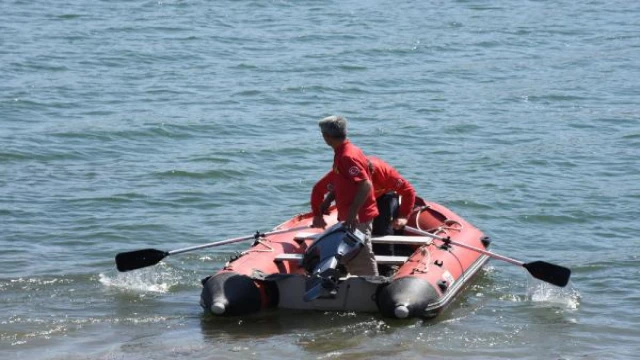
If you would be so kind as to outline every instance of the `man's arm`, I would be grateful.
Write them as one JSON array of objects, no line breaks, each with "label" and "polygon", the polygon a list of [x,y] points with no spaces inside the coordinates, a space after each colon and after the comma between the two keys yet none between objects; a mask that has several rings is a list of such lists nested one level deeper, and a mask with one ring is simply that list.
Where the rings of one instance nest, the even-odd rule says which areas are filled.
[{"label": "man's arm", "polygon": [[327,195],[320,207],[319,213],[316,214],[314,210],[314,216],[312,222],[312,227],[320,228],[324,228],[328,225],[324,219],[324,214],[328,214],[328,210],[331,204],[335,197],[334,191],[330,191]]},{"label": "man's arm", "polygon": [[398,217],[392,222],[392,227],[397,230],[404,228],[408,221],[408,217],[412,210],[415,204],[415,200],[416,194],[415,189],[405,179],[403,185],[395,191],[401,196],[401,204],[400,208],[398,212]]},{"label": "man's arm", "polygon": [[354,199],[349,208],[348,212],[347,219],[345,219],[345,226],[351,231],[355,230],[356,225],[358,221],[357,216],[360,209],[363,205],[368,195],[372,188],[372,184],[370,180],[365,180],[357,182],[357,189],[355,194]]},{"label": "man's arm", "polygon": [[335,199],[335,195],[334,191],[330,191],[326,196],[320,207],[320,210],[321,214],[329,214],[328,209],[330,208],[331,204]]},{"label": "man's arm", "polygon": [[325,200],[325,194],[330,191],[329,189],[331,186],[331,172],[327,172],[312,188],[310,203],[311,203],[311,209],[314,215],[322,215],[323,213],[322,208],[324,204],[323,200],[327,201]]},{"label": "man's arm", "polygon": [[402,197],[402,202],[399,211],[399,217],[407,218],[413,209],[415,204],[416,192],[412,185],[408,181],[401,177],[396,180],[397,186],[395,191]]}]

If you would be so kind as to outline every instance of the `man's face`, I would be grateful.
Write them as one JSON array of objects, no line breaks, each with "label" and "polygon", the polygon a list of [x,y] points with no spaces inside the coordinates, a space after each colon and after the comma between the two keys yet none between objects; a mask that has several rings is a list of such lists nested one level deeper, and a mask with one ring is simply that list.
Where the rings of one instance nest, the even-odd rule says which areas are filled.
[{"label": "man's face", "polygon": [[327,134],[323,133],[322,134],[323,138],[326,144],[330,146],[331,146],[330,138]]}]

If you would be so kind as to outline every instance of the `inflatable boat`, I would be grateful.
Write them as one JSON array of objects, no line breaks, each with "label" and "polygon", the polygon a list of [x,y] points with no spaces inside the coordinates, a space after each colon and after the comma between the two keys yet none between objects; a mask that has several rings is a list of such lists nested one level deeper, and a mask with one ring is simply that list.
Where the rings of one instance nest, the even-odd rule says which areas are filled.
[{"label": "inflatable boat", "polygon": [[208,312],[220,316],[235,316],[258,312],[270,308],[331,311],[378,312],[387,317],[399,318],[420,317],[434,317],[444,310],[478,273],[490,257],[484,252],[491,242],[480,230],[443,206],[417,198],[416,207],[408,218],[408,223],[403,231],[384,235],[373,235],[372,242],[381,276],[350,276],[343,265],[358,252],[363,245],[362,233],[348,231],[337,221],[335,207],[325,219],[328,225],[326,229],[310,228],[314,216],[310,213],[296,215],[267,234],[256,233],[250,247],[228,261],[222,269],[202,280],[201,306]]},{"label": "inflatable boat", "polygon": [[565,287],[570,281],[571,272],[569,268],[543,261],[525,262],[487,251],[490,241],[481,231],[443,206],[417,198],[415,207],[401,233],[388,228],[372,237],[373,249],[381,276],[351,276],[345,267],[364,245],[363,233],[348,231],[336,218],[336,208],[330,209],[327,229],[315,229],[310,227],[313,217],[311,213],[298,215],[268,232],[167,251],[150,248],[118,253],[114,258],[118,271],[124,272],[139,269],[157,264],[169,256],[249,240],[255,240],[250,247],[228,261],[222,269],[202,280],[203,287],[200,304],[206,311],[221,316],[245,315],[270,308],[334,311],[380,312],[383,316],[399,318],[420,317],[434,317],[444,310],[468,284],[490,257],[525,269],[535,278],[559,287]]}]

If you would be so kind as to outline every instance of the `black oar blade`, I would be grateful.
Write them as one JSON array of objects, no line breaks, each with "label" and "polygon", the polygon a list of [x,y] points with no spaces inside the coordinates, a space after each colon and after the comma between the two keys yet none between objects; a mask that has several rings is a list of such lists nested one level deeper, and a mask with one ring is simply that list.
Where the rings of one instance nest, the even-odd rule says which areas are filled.
[{"label": "black oar blade", "polygon": [[565,267],[541,261],[535,261],[533,262],[523,264],[523,267],[527,269],[532,276],[538,279],[560,287],[563,287],[567,285],[571,274],[571,270]]},{"label": "black oar blade", "polygon": [[137,269],[157,264],[160,261],[170,253],[154,249],[143,249],[129,252],[118,253],[115,258],[116,264],[118,271],[123,272]]}]

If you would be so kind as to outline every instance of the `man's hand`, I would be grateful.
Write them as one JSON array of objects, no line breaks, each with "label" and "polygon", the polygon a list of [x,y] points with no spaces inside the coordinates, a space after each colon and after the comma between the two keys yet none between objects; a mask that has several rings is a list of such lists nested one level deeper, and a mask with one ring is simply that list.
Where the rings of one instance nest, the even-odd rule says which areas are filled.
[{"label": "man's hand", "polygon": [[323,215],[315,215],[313,218],[312,224],[311,227],[324,229],[327,225],[326,221],[324,219]]},{"label": "man's hand", "polygon": [[358,219],[357,215],[353,216],[348,216],[346,220],[344,222],[344,227],[348,230],[352,232],[354,232],[358,223]]},{"label": "man's hand", "polygon": [[327,215],[329,214],[329,209],[332,203],[335,199],[335,195],[333,191],[332,191],[327,194],[327,195],[321,205],[320,210],[321,213]]},{"label": "man's hand", "polygon": [[405,227],[407,223],[407,218],[404,218],[400,217],[396,219],[395,219],[392,224],[393,229],[398,230],[399,230]]},{"label": "man's hand", "polygon": [[352,232],[356,229],[356,225],[359,223],[358,214],[359,211],[363,205],[372,187],[372,184],[370,180],[364,180],[358,182],[356,191],[354,199],[349,208],[347,216],[344,222],[345,227]]}]

